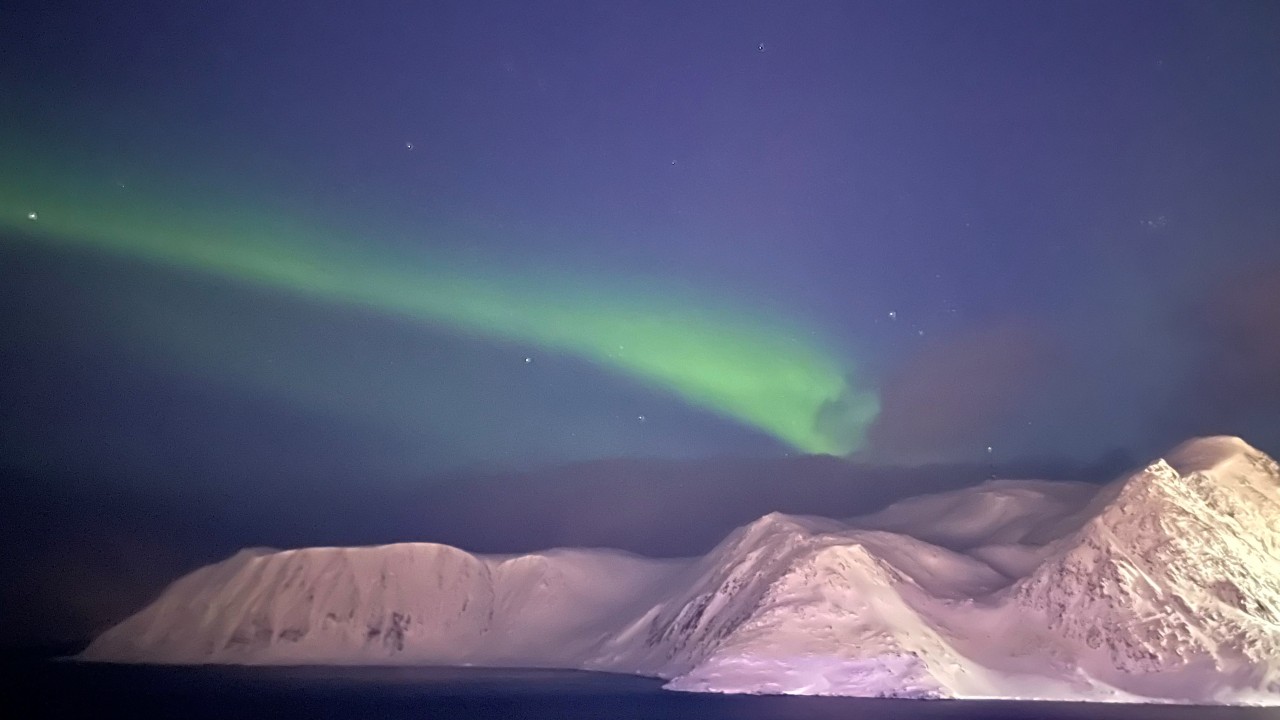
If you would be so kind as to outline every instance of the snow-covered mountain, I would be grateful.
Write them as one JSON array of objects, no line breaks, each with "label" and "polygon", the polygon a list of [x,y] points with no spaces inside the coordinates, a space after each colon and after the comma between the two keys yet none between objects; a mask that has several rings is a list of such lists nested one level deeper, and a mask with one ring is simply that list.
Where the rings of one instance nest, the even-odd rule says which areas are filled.
[{"label": "snow-covered mountain", "polygon": [[1013,603],[1035,615],[1071,653],[1072,662],[1095,678],[1143,694],[1187,700],[1220,699],[1249,687],[1280,698],[1280,471],[1274,461],[1235,438],[1212,438],[1191,442],[1106,490],[1081,530],[1055,544],[1053,554],[1013,589]]},{"label": "snow-covered mountain", "polygon": [[652,560],[617,551],[565,549],[511,557],[478,556],[441,544],[405,543],[377,547],[313,548],[286,551],[244,550],[227,560],[195,571],[174,583],[150,606],[99,636],[81,655],[83,659],[123,662],[284,664],[307,663],[380,664],[474,664],[563,667],[576,665],[593,648],[594,639],[607,634],[669,588],[669,581],[688,561]]},{"label": "snow-covered mountain", "polygon": [[285,551],[249,550],[176,581],[154,603],[97,638],[80,656],[86,660],[173,663],[416,663],[571,667],[647,674],[667,678],[673,689],[724,692],[1280,703],[1280,471],[1275,462],[1237,438],[1206,438],[1186,443],[1156,462],[1105,487],[1040,481],[992,481],[976,487],[904,501],[873,515],[843,521],[771,514],[735,531],[708,555],[688,560],[651,560],[608,550],[562,550],[512,557],[476,556],[451,547],[424,543]]}]

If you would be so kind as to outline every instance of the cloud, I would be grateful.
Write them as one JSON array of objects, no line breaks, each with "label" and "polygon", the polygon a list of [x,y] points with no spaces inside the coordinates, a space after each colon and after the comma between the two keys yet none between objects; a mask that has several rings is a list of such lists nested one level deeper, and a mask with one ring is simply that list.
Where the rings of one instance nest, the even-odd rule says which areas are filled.
[{"label": "cloud", "polygon": [[1275,443],[1280,427],[1275,415],[1280,404],[1280,264],[1263,266],[1215,284],[1180,313],[1177,323],[1181,341],[1188,347],[1189,363],[1177,393],[1157,409],[1152,422],[1172,435],[1197,435],[1219,433],[1243,435],[1257,443]]},{"label": "cloud", "polygon": [[992,442],[992,436],[1014,419],[1031,391],[1048,378],[1053,362],[1052,342],[1045,332],[1025,320],[1011,319],[932,342],[907,359],[882,385],[880,415],[869,431],[869,456],[877,460],[910,463],[928,462],[942,458],[973,457]]}]

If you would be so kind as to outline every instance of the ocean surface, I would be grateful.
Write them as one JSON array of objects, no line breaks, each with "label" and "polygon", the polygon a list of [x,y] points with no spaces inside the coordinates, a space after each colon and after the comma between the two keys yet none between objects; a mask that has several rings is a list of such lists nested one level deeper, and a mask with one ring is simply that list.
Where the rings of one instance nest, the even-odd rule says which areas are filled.
[{"label": "ocean surface", "polygon": [[1127,720],[1280,720],[1280,709],[1192,707],[972,701],[926,701],[839,698],[727,696],[663,691],[659,681],[637,677],[570,671],[474,669],[467,668],[183,667],[104,665],[65,662],[10,662],[7,669],[4,717],[152,718],[199,719],[305,718],[487,720],[492,719],[569,720],[692,719],[705,720],[946,719],[1040,720],[1117,718]]}]

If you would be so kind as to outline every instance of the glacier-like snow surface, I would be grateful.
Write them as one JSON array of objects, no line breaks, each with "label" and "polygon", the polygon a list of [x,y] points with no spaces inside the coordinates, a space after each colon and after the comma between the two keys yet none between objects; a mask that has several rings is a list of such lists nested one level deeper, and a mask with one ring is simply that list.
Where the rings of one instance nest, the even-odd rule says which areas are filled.
[{"label": "glacier-like snow surface", "polygon": [[1101,489],[1086,484],[1001,480],[966,489],[906,500],[880,512],[846,521],[772,514],[735,531],[704,558],[656,561],[616,551],[563,549],[521,556],[481,556],[443,545],[417,542],[376,547],[246,551],[178,579],[155,602],[94,640],[80,658],[108,662],[282,664],[433,664],[583,668],[663,676],[671,689],[708,692],[1280,704],[1280,471],[1274,461],[1235,437],[1191,440],[1155,462]]}]

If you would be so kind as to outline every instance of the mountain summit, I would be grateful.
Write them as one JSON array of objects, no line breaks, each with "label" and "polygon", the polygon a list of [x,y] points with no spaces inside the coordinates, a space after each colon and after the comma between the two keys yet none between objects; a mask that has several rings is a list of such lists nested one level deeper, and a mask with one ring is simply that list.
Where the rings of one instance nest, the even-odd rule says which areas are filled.
[{"label": "mountain summit", "polygon": [[1280,678],[1274,668],[1280,658],[1280,470],[1275,461],[1236,438],[1208,438],[1185,443],[1169,454],[1104,491],[1097,510],[1078,532],[1060,541],[1053,554],[1015,589],[1016,603],[1043,618],[1056,638],[1073,646],[1078,664],[1098,678],[1154,696],[1190,699],[1212,698],[1239,685],[1280,694]]},{"label": "mountain summit", "polygon": [[663,676],[672,689],[723,692],[1280,704],[1280,469],[1273,460],[1235,437],[1190,440],[1155,462],[1100,489],[1085,484],[1003,480],[900,502],[876,514],[845,521],[771,514],[735,531],[704,558],[651,560],[613,551],[564,549],[522,556],[476,556],[451,547],[425,543],[283,551],[248,550],[175,581],[155,602],[98,637],[81,655],[82,660],[171,663],[461,664],[582,668]]}]

